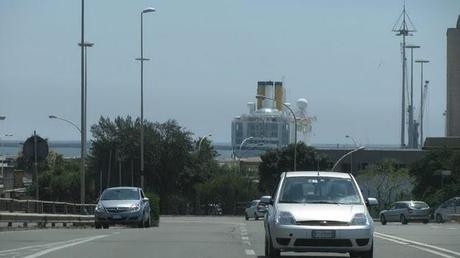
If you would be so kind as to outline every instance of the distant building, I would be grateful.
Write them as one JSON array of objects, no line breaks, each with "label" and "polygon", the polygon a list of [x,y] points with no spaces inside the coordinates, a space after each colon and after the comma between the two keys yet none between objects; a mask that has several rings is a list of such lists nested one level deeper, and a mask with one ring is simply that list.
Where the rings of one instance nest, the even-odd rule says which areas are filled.
[{"label": "distant building", "polygon": [[456,28],[449,28],[447,31],[447,98],[446,121],[446,136],[460,136],[460,15],[459,15]]},{"label": "distant building", "polygon": [[[294,120],[292,115],[284,105],[290,106],[290,104],[285,102],[285,92],[282,82],[264,81],[259,81],[257,85],[257,95],[261,95],[276,100],[262,99],[256,99],[256,102],[248,102],[248,113],[234,118],[232,122],[231,141],[234,154],[239,157],[257,156],[269,149],[286,147],[289,143],[294,143]],[[297,107],[294,111],[297,117],[298,131],[298,141],[302,141],[308,144],[311,130],[311,122],[314,120],[307,115],[307,102],[304,98],[297,101]],[[240,145],[243,151],[239,152]],[[246,139],[244,145],[240,144]]]}]

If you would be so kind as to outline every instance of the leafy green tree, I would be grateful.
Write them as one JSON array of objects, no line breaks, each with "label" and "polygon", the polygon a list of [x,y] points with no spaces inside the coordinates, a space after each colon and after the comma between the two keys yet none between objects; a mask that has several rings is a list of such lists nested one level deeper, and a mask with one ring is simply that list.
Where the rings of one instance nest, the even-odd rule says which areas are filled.
[{"label": "leafy green tree", "polygon": [[[63,156],[51,150],[46,160],[39,165],[39,192],[41,200],[71,202],[79,202],[80,196],[80,174],[79,159],[64,159]],[[26,161],[21,157],[19,157],[20,162],[26,162],[20,165],[27,169],[32,169],[31,163]],[[36,181],[29,189],[29,194],[34,197],[36,184]]]},{"label": "leafy green tree", "polygon": [[210,179],[202,183],[195,184],[195,188],[197,195],[197,200],[199,201],[201,210],[205,212],[207,204],[218,204],[222,205],[223,214],[241,214],[244,210],[244,204],[249,200],[260,197],[256,184],[252,183],[246,178],[241,175],[237,169],[226,166],[224,166],[219,168],[216,174]]},{"label": "leafy green tree", "polygon": [[[413,164],[410,169],[410,174],[415,177],[415,186],[413,190],[413,193],[416,198],[427,201],[432,206],[436,206],[445,200],[451,197],[460,195],[460,151],[456,150],[443,149],[441,150],[435,150],[427,152],[426,156]],[[442,177],[441,172],[443,170],[447,170],[451,171],[451,175]]]},{"label": "leafy green tree", "polygon": [[400,168],[395,160],[383,160],[369,166],[365,169],[361,170],[356,173],[355,177],[360,187],[362,192],[365,197],[376,197],[379,202],[379,208],[382,209],[389,206],[392,202],[411,198],[411,191],[413,187],[414,178],[409,174],[409,170],[405,168]]},{"label": "leafy green tree", "polygon": [[[209,141],[205,140],[201,141],[201,149],[197,150],[197,142],[193,141],[191,132],[182,127],[175,120],[170,120],[163,123],[152,123],[144,120],[144,159],[145,191],[156,193],[161,198],[160,206],[162,213],[185,213],[185,209],[177,210],[177,206],[188,207],[196,202],[194,185],[208,180],[214,172],[218,166],[214,159],[215,153]],[[122,171],[121,185],[140,185],[140,153],[139,149],[140,119],[134,121],[130,116],[126,118],[117,117],[113,121],[108,118],[101,117],[98,123],[92,126],[93,140],[91,150],[90,168],[93,180],[97,182],[95,187],[103,189],[107,187],[120,185],[118,171]]]},{"label": "leafy green tree", "polygon": [[[261,156],[262,161],[259,167],[259,174],[260,178],[259,189],[262,193],[271,193],[277,182],[281,173],[288,171],[293,171],[294,144],[291,144],[286,147],[281,149],[275,149],[267,151],[264,155]],[[319,153],[312,147],[307,146],[303,143],[297,143],[297,150],[296,165],[298,171],[313,170],[325,170],[330,167],[330,163],[326,155]]]}]

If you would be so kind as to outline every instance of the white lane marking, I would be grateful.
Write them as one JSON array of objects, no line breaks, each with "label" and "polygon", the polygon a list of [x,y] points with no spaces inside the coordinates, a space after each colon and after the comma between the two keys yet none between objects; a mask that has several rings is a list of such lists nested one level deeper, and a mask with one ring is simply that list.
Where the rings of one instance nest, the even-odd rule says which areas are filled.
[{"label": "white lane marking", "polygon": [[419,242],[406,239],[394,236],[381,233],[377,232],[373,232],[378,236],[383,236],[389,238],[390,238],[408,243],[412,244],[429,248],[444,252],[460,256],[460,253],[447,249],[431,245]]},{"label": "white lane marking", "polygon": [[18,248],[5,250],[0,251],[0,255],[7,253],[24,250],[29,249],[33,249],[31,250],[38,249],[43,249],[43,247],[47,247],[59,244],[67,243],[77,241],[75,240],[80,240],[81,238],[77,239],[69,240],[67,241],[55,242],[44,244],[30,246]]},{"label": "white lane marking", "polygon": [[247,236],[248,234],[248,232],[246,231],[242,232],[241,233],[242,236]]},{"label": "white lane marking", "polygon": [[10,252],[12,253],[0,254],[0,256],[6,256],[9,255],[7,256],[12,255],[19,255],[19,252]]},{"label": "white lane marking", "polygon": [[108,236],[110,235],[99,235],[97,236],[89,237],[82,240],[67,244],[61,245],[47,249],[41,251],[31,255],[26,256],[23,258],[34,258],[39,257],[46,254],[62,249],[73,246],[88,242],[98,239],[103,238]]},{"label": "white lane marking", "polygon": [[213,224],[232,225],[243,226],[246,224],[242,223],[226,222],[212,221],[208,221],[190,220],[163,220],[160,222],[164,223],[168,223],[172,224],[177,223],[190,223],[195,224],[193,223],[202,224]]},{"label": "white lane marking", "polygon": [[398,244],[404,245],[408,245],[408,243],[403,242],[389,238],[380,236],[376,236],[376,237],[389,241],[394,242]]},{"label": "white lane marking", "polygon": [[422,250],[426,252],[434,254],[442,257],[449,258],[455,258],[455,257],[442,253],[426,248],[418,246],[416,246],[412,245],[412,247]]},{"label": "white lane marking", "polygon": [[248,240],[250,239],[246,236],[242,236],[241,239],[244,240]]},{"label": "white lane marking", "polygon": [[251,246],[251,242],[249,241],[243,241],[243,243],[248,244],[246,245]]},{"label": "white lane marking", "polygon": [[247,256],[251,255],[255,255],[255,251],[251,249],[246,249],[245,251],[246,255],[249,255]]},{"label": "white lane marking", "polygon": [[458,228],[454,228],[453,229],[452,227],[447,229],[451,230],[456,230]]}]

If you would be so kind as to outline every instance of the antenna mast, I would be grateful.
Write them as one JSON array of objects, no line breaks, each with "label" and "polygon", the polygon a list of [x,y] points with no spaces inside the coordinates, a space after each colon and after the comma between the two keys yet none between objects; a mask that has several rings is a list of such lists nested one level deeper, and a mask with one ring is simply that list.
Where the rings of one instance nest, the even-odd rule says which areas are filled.
[{"label": "antenna mast", "polygon": [[[401,147],[404,148],[405,146],[405,124],[406,120],[405,116],[406,110],[406,105],[405,101],[406,95],[406,75],[407,69],[406,46],[406,36],[412,36],[411,32],[416,32],[415,27],[412,23],[407,13],[406,14],[405,3],[403,6],[403,10],[398,19],[393,27],[392,31],[397,33],[396,36],[402,36],[401,55],[402,53],[402,94],[401,117]],[[407,21],[411,24],[412,29],[409,28]]]}]

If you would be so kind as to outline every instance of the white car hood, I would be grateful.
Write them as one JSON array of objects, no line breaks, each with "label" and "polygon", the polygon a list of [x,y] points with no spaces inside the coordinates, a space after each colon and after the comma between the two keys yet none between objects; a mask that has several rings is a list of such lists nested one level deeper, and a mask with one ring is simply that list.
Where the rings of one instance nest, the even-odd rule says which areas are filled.
[{"label": "white car hood", "polygon": [[354,205],[332,204],[288,204],[278,203],[277,206],[279,212],[290,212],[294,217],[296,221],[321,221],[319,220],[350,222],[355,214],[360,213],[367,214],[365,205]]}]

